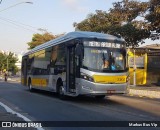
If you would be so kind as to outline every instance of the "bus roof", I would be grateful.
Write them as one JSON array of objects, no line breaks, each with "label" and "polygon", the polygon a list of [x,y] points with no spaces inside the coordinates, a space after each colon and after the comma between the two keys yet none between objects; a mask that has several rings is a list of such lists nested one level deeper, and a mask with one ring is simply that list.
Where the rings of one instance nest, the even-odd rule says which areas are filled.
[{"label": "bus roof", "polygon": [[34,48],[28,52],[24,54],[24,56],[27,55],[31,54],[39,50],[40,50],[50,47],[54,45],[60,44],[60,43],[68,41],[73,39],[80,38],[91,38],[104,39],[114,41],[116,40],[122,42],[125,40],[121,38],[119,38],[117,37],[112,35],[101,33],[94,32],[82,31],[74,31],[76,32],[71,32],[64,35],[55,39],[49,41]]}]

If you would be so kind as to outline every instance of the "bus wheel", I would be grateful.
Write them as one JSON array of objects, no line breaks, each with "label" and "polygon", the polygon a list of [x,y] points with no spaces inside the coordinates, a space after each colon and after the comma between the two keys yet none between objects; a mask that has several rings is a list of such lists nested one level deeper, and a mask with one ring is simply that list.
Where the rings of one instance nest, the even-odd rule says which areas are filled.
[{"label": "bus wheel", "polygon": [[65,100],[66,96],[64,94],[64,88],[61,84],[61,86],[59,86],[59,95],[60,99]]},{"label": "bus wheel", "polygon": [[104,99],[105,97],[105,95],[98,95],[94,97],[97,99]]},{"label": "bus wheel", "polygon": [[32,92],[33,90],[31,82],[31,80],[29,80],[29,91]]}]

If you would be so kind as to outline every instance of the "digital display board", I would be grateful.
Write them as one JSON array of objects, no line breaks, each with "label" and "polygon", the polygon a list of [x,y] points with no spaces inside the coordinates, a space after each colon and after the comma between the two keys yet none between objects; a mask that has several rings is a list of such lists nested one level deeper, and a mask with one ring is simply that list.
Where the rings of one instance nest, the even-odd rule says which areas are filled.
[{"label": "digital display board", "polygon": [[124,44],[116,43],[104,42],[90,41],[84,41],[84,46],[93,47],[102,47],[115,48],[120,48],[124,47]]}]

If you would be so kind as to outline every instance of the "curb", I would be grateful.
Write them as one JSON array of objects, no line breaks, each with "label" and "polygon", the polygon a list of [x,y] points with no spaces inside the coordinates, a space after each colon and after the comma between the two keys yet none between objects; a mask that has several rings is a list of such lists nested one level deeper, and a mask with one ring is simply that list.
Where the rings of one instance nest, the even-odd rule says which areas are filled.
[{"label": "curb", "polygon": [[8,77],[8,79],[6,80],[16,82],[20,82],[20,81],[19,77],[18,79]]},{"label": "curb", "polygon": [[8,79],[9,81],[20,82],[20,79],[10,79],[12,78]]},{"label": "curb", "polygon": [[[6,80],[16,82],[21,82],[21,80],[19,79],[13,79],[15,78],[11,79],[13,78],[9,78]],[[4,78],[0,77],[0,80],[4,80]]]},{"label": "curb", "polygon": [[134,89],[130,88],[128,90],[128,94],[132,96],[135,95],[140,97],[144,97],[155,98],[160,99],[160,91],[150,90]]}]

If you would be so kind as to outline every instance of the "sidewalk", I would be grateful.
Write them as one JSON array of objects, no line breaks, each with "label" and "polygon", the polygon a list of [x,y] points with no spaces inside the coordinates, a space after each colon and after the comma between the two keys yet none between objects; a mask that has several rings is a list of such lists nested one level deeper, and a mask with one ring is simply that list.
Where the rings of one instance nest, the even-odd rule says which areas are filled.
[{"label": "sidewalk", "polygon": [[21,81],[21,77],[19,76],[12,76],[8,77],[8,80],[11,81],[20,82]]},{"label": "sidewalk", "polygon": [[138,86],[134,86],[130,85],[128,89],[128,94],[131,96],[135,96],[144,97],[153,98],[160,99],[160,86],[153,85],[147,86],[148,85]]},{"label": "sidewalk", "polygon": [[[20,82],[21,81],[21,77],[19,77],[9,76],[7,80],[9,81]],[[0,79],[3,80],[4,80],[4,78],[0,76]]]}]

